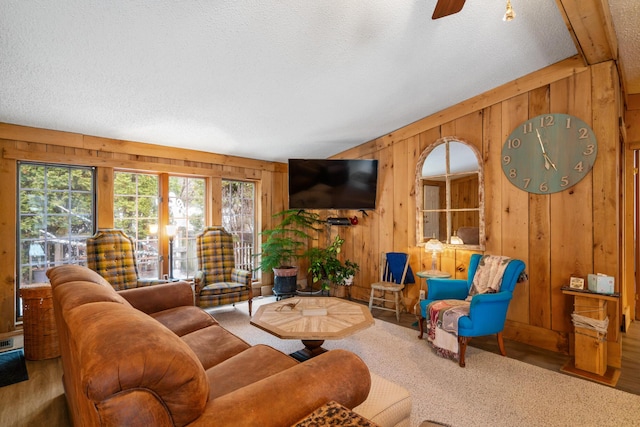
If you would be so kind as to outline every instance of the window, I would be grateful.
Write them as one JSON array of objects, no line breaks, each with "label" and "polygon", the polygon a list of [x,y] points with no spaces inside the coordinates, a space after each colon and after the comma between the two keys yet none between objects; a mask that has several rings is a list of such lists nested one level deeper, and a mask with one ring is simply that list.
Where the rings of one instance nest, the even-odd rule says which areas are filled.
[{"label": "window", "polygon": [[[22,285],[48,281],[45,274],[47,268],[62,264],[73,264],[86,265],[86,238],[93,234],[95,221],[94,172],[93,168],[40,164],[21,162],[18,166],[18,254],[17,261],[18,277],[17,290]],[[18,318],[22,315],[22,306],[19,296],[16,296]]]},{"label": "window", "polygon": [[152,229],[152,225],[156,227],[159,222],[159,179],[157,175],[123,172],[114,172],[114,227],[121,230],[133,239],[136,245],[136,259],[138,266],[138,273],[140,278],[158,278],[160,273],[159,266],[159,256],[157,228]]},{"label": "window", "polygon": [[176,234],[173,240],[173,277],[182,279],[193,277],[197,269],[196,235],[204,230],[205,222],[205,179],[201,178],[170,176],[169,181],[169,224],[176,226]]},{"label": "window", "polygon": [[421,189],[416,195],[419,212],[417,241],[423,243],[433,238],[448,244],[460,244],[484,247],[484,222],[482,180],[482,171],[479,161],[479,154],[473,146],[461,141],[450,138],[442,138],[430,146],[422,153],[417,166],[417,188]]},{"label": "window", "polygon": [[234,240],[236,268],[246,269],[250,271],[254,269],[254,263],[253,250],[256,241],[255,228],[255,183],[241,181],[223,180],[222,185],[222,224],[225,229],[234,236]]}]

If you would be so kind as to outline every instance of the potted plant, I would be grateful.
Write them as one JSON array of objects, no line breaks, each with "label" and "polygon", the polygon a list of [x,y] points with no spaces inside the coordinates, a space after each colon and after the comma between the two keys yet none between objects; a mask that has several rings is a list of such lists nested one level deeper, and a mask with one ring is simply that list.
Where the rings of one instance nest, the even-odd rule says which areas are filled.
[{"label": "potted plant", "polygon": [[266,236],[266,240],[261,245],[261,253],[255,255],[260,257],[260,262],[257,268],[265,272],[274,271],[274,285],[273,292],[278,297],[296,294],[297,273],[298,269],[295,264],[296,260],[306,255],[307,251],[308,241],[316,238],[311,234],[320,231],[318,225],[322,222],[317,214],[300,210],[286,210],[273,215],[273,217],[281,217],[280,222],[272,228],[264,230],[261,235]]},{"label": "potted plant", "polygon": [[346,260],[341,270],[337,276],[335,283],[342,286],[349,286],[352,284],[354,276],[359,270],[359,265],[351,260]]},{"label": "potted plant", "polygon": [[322,286],[322,290],[329,290],[331,285],[344,286],[352,280],[353,276],[359,269],[358,264],[348,259],[344,263],[337,257],[341,251],[341,247],[345,240],[337,235],[327,248],[312,248],[308,251],[309,259],[309,267],[308,271],[311,275],[313,283],[321,282]]}]

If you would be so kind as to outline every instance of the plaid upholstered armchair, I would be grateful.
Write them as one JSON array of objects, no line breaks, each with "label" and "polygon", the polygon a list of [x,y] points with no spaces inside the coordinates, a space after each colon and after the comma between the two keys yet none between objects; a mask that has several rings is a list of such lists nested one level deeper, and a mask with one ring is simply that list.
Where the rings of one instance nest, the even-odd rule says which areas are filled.
[{"label": "plaid upholstered armchair", "polygon": [[167,283],[167,280],[155,279],[139,279],[137,262],[135,254],[135,245],[132,239],[121,230],[117,229],[103,229],[97,231],[94,235],[86,240],[87,250],[87,263],[88,267],[98,273],[113,286],[116,291],[133,288],[163,283]]},{"label": "plaid upholstered armchair", "polygon": [[204,229],[202,233],[196,236],[198,265],[199,270],[195,276],[195,289],[196,305],[205,308],[237,303],[248,300],[249,316],[252,312],[252,301],[251,272],[247,270],[236,269],[232,235],[220,226],[211,226]]}]

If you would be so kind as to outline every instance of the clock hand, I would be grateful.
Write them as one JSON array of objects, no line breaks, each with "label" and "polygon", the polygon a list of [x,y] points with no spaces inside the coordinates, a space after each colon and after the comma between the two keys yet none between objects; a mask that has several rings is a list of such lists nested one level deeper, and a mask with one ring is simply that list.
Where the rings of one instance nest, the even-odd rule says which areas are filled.
[{"label": "clock hand", "polygon": [[546,153],[543,155],[545,159],[545,165],[546,169],[550,169],[549,168],[548,162],[553,168],[553,169],[557,171],[557,169],[555,165],[551,160]]},{"label": "clock hand", "polygon": [[553,169],[557,171],[557,169],[555,165],[548,156],[545,149],[539,132],[536,128],[536,132],[541,148],[545,162],[545,167],[548,171],[550,169],[550,165]]},{"label": "clock hand", "polygon": [[539,132],[537,128],[536,131],[536,133],[540,144],[543,155],[544,156],[546,156],[546,152]]}]

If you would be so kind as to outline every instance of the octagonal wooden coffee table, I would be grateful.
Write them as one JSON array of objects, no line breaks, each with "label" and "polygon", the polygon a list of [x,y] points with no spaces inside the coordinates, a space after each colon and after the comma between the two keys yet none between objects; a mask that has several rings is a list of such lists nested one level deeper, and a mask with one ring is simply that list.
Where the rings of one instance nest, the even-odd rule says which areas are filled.
[{"label": "octagonal wooden coffee table", "polygon": [[374,320],[366,305],[361,304],[333,297],[300,297],[283,300],[260,306],[250,322],[253,325],[282,339],[300,339],[306,347],[290,355],[299,360],[306,360],[327,351],[321,346],[326,339],[340,339],[373,325]]}]

